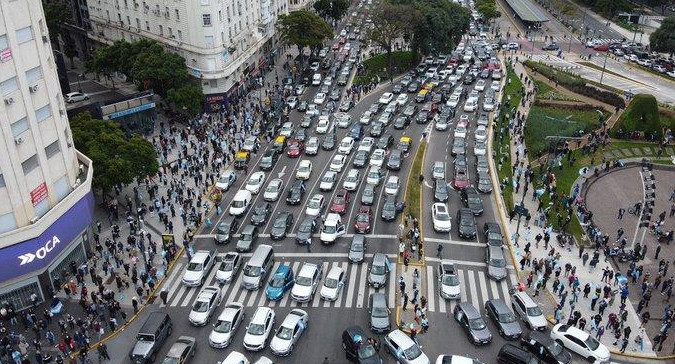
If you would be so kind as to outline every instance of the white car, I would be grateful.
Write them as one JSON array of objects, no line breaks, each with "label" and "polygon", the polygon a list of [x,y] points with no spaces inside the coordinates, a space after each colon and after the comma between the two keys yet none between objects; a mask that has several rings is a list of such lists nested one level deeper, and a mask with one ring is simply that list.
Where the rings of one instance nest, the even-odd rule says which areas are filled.
[{"label": "white car", "polygon": [[216,274],[216,281],[221,284],[224,284],[232,281],[241,268],[243,259],[237,252],[227,252],[219,264]]},{"label": "white car", "polygon": [[222,297],[220,288],[216,286],[205,286],[197,296],[193,304],[188,318],[190,323],[195,326],[205,326],[210,320],[212,314],[217,306],[222,302]]},{"label": "white car", "polygon": [[228,191],[229,189],[236,180],[237,176],[235,172],[231,170],[224,172],[220,177],[216,183],[216,187],[221,190]]},{"label": "white car", "polygon": [[286,137],[286,138],[290,138],[293,132],[293,124],[290,122],[285,122],[282,126],[280,130],[279,134]]},{"label": "white car", "polygon": [[465,124],[460,121],[456,127],[455,128],[454,133],[454,137],[457,138],[465,138],[467,134],[467,129],[466,124]]},{"label": "white car", "polygon": [[283,180],[277,178],[270,181],[264,191],[263,196],[263,200],[272,202],[277,200],[280,196],[283,190]]},{"label": "white car", "polygon": [[322,105],[325,102],[326,98],[326,94],[321,92],[320,92],[316,94],[313,100],[314,103],[318,105]]},{"label": "white car", "polygon": [[250,351],[260,351],[264,349],[268,338],[272,330],[275,319],[275,313],[270,307],[258,307],[252,317],[245,334],[243,341],[244,348]]},{"label": "white car", "polygon": [[323,177],[321,178],[319,188],[322,191],[329,191],[333,190],[334,187],[338,177],[337,173],[333,171],[326,171]]},{"label": "white car", "polygon": [[299,164],[296,174],[296,179],[301,180],[308,180],[310,177],[312,170],[312,162],[309,160],[302,160]]},{"label": "white car", "polygon": [[394,94],[389,92],[384,92],[379,99],[379,103],[386,105],[390,103],[394,98]]},{"label": "white car", "polygon": [[382,178],[382,174],[380,170],[380,167],[374,165],[372,166],[371,166],[366,177],[366,183],[371,185],[378,186]]},{"label": "white car", "polygon": [[499,92],[501,88],[501,86],[500,81],[497,80],[493,80],[490,87],[492,91]]},{"label": "white car", "polygon": [[253,173],[245,185],[245,189],[253,194],[257,194],[261,189],[264,183],[266,176],[265,172],[258,171]]},{"label": "white car", "polygon": [[382,123],[384,126],[388,126],[391,121],[393,117],[393,113],[385,111],[385,112],[382,113],[378,119],[378,121]]},{"label": "white car", "polygon": [[385,184],[385,194],[390,195],[396,195],[398,194],[400,185],[399,184],[399,176],[395,176],[391,175],[393,176],[389,176]]},{"label": "white car", "polygon": [[345,271],[341,267],[337,266],[333,266],[327,274],[320,292],[320,297],[327,301],[336,301],[339,296],[341,291],[345,284]]},{"label": "white car", "polygon": [[343,128],[347,128],[351,125],[352,119],[352,118],[350,114],[342,113],[338,113],[340,114],[336,114],[335,119],[336,117],[338,127]]},{"label": "white car", "polygon": [[469,98],[465,103],[463,109],[466,112],[475,112],[477,108],[477,100],[472,98]]},{"label": "white car", "polygon": [[308,263],[304,262],[295,278],[295,283],[291,291],[291,299],[297,302],[307,302],[313,299],[322,276],[322,265],[318,264]]},{"label": "white car", "polygon": [[448,210],[447,206],[443,203],[437,202],[432,205],[432,213],[433,227],[436,232],[451,232],[451,219]]},{"label": "white car", "polygon": [[477,156],[485,155],[486,153],[486,146],[485,142],[481,142],[477,141],[474,146],[474,154]]},{"label": "white car", "polygon": [[230,344],[245,315],[243,305],[239,303],[229,303],[223,310],[219,316],[209,336],[209,343],[211,347],[218,348],[225,348]]},{"label": "white car", "polygon": [[488,112],[493,111],[495,106],[494,103],[494,99],[490,97],[486,97],[483,102],[483,110]]},{"label": "white car", "polygon": [[343,188],[349,191],[355,191],[358,187],[360,179],[360,174],[358,170],[356,169],[351,169],[348,173],[343,182]]},{"label": "white car", "polygon": [[477,81],[475,86],[475,90],[480,91],[484,91],[486,86],[486,81],[482,79],[481,79]]},{"label": "white car", "polygon": [[[384,111],[387,113],[394,114],[397,112],[400,106],[396,99],[387,105]],[[407,94],[400,94],[403,95],[407,96]]]},{"label": "white car", "polygon": [[313,136],[309,138],[305,146],[305,154],[308,155],[314,155],[318,154],[319,146],[320,148],[320,143],[318,138]]},{"label": "white car", "polygon": [[666,74],[671,77],[675,78],[675,70],[673,70],[666,73]]},{"label": "white car", "polygon": [[319,194],[315,194],[309,201],[306,208],[305,213],[306,215],[314,217],[321,215],[322,212],[325,206],[325,199],[323,195]]},{"label": "white car", "polygon": [[601,363],[609,361],[610,357],[610,351],[606,346],[599,342],[588,333],[575,327],[564,324],[557,324],[551,329],[550,338],[559,343],[567,349],[576,353],[592,362],[596,362]]},{"label": "white car", "polygon": [[308,326],[308,314],[303,310],[295,308],[291,310],[282,322],[276,333],[270,342],[270,348],[272,353],[278,356],[287,356],[291,354],[300,337]]},{"label": "white car", "polygon": [[457,108],[457,106],[460,100],[460,96],[455,94],[452,94],[448,99],[446,102],[446,105],[453,108]]},{"label": "white car", "polygon": [[376,142],[374,138],[372,137],[364,137],[359,144],[357,151],[366,151],[369,155],[372,150],[372,148],[375,144]]},{"label": "white car", "polygon": [[437,278],[440,283],[439,288],[439,295],[445,299],[457,300],[461,299],[461,293],[460,282],[454,264],[449,260],[444,259],[437,265]]},{"label": "white car", "polygon": [[346,156],[341,154],[336,154],[338,155],[335,155],[330,164],[329,169],[331,171],[337,172],[341,172],[344,166],[346,158]]},{"label": "white car", "polygon": [[354,144],[354,139],[351,137],[348,136],[344,137],[340,143],[338,148],[338,152],[342,154],[349,155],[351,152],[353,148]]},{"label": "white car", "polygon": [[383,149],[379,149],[379,148],[374,150],[370,158],[369,165],[374,166],[382,167],[386,155],[386,151]]},{"label": "white car", "polygon": [[316,133],[319,134],[325,134],[330,131],[330,122],[329,118],[321,118],[321,116],[318,120],[316,128]]},{"label": "white car", "polygon": [[299,100],[297,96],[290,96],[287,100],[286,102],[290,109],[294,109],[297,107]]},{"label": "white car", "polygon": [[361,124],[368,125],[373,115],[371,112],[371,111],[368,110],[364,112],[360,118],[359,121]]},{"label": "white car", "polygon": [[405,364],[429,364],[430,362],[429,358],[421,350],[418,344],[409,337],[409,335],[398,329],[391,332],[385,336],[383,346],[385,346],[385,351],[392,355],[398,363]]},{"label": "white car", "polygon": [[331,76],[326,76],[323,81],[323,85],[331,87],[333,82],[333,77]]},{"label": "white car", "polygon": [[486,141],[487,137],[487,129],[485,126],[481,125],[479,125],[476,129],[474,133],[474,136],[477,142],[478,141],[482,142]]},{"label": "white car", "polygon": [[312,103],[308,105],[307,110],[305,113],[307,115],[319,116],[321,112],[316,104]]},{"label": "white car", "polygon": [[443,118],[440,118],[435,124],[435,130],[439,131],[443,131],[447,130],[448,126],[448,124],[447,119]]},{"label": "white car", "polygon": [[398,95],[396,99],[396,102],[401,106],[405,105],[408,101],[409,99],[408,95],[406,93],[402,93]]},{"label": "white car", "polygon": [[73,103],[82,101],[87,100],[90,98],[88,94],[84,93],[76,92],[72,92],[65,95],[65,102],[68,103]]}]

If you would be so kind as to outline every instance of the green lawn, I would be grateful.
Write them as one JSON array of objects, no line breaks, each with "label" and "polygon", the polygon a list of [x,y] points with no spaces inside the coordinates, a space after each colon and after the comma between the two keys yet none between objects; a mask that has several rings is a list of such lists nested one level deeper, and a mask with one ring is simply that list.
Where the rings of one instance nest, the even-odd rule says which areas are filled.
[{"label": "green lawn", "polygon": [[579,101],[579,100],[563,93],[548,84],[544,82],[539,80],[535,80],[535,84],[537,88],[537,92],[536,95],[537,99],[544,100],[569,101]]},{"label": "green lawn", "polygon": [[407,183],[405,195],[406,208],[408,213],[418,218],[418,220],[421,216],[421,191],[422,185],[419,181],[418,177],[422,174],[422,170],[424,162],[424,157],[427,144],[426,140],[422,140],[416,153]]},{"label": "green lawn", "polygon": [[528,148],[529,154],[536,156],[546,151],[552,143],[545,137],[552,136],[560,136],[571,137],[577,135],[582,135],[600,127],[602,123],[609,116],[604,111],[602,118],[599,118],[599,113],[594,110],[589,111],[583,110],[575,110],[564,108],[559,108],[545,107],[533,105],[530,110],[527,121],[525,125],[525,144]]},{"label": "green lawn", "polygon": [[[368,59],[363,62],[364,68],[364,73],[356,76],[353,82],[354,85],[365,84],[372,82],[377,82],[379,77],[380,82],[387,80],[389,76],[387,58],[387,54],[383,53],[374,56]],[[404,51],[396,51],[392,53],[392,68],[394,69],[393,76],[394,77],[405,72],[413,66],[413,57],[412,52]]]}]

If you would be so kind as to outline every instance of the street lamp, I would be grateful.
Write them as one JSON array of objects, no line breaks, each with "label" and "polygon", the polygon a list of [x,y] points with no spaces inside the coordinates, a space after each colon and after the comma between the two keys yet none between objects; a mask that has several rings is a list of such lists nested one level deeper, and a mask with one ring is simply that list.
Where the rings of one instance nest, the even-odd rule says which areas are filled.
[{"label": "street lamp", "polygon": [[609,50],[608,49],[605,53],[605,56],[601,73],[600,81],[600,84],[602,84],[606,67],[607,60],[609,52]]}]

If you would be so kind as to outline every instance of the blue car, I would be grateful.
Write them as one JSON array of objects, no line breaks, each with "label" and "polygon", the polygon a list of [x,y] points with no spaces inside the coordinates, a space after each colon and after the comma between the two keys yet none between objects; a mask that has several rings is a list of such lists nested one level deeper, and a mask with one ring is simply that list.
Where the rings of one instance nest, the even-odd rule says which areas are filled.
[{"label": "blue car", "polygon": [[270,280],[267,287],[266,291],[266,295],[269,300],[277,301],[282,299],[285,293],[291,289],[295,283],[294,276],[293,272],[290,266],[286,265],[280,265]]}]

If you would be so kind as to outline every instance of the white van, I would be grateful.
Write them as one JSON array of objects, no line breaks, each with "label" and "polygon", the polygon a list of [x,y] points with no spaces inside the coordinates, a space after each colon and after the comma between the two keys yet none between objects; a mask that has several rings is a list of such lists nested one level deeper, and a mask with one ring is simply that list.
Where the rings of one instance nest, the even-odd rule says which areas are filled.
[{"label": "white van", "polygon": [[243,278],[241,282],[241,287],[248,290],[257,290],[265,284],[266,277],[270,274],[274,264],[274,252],[273,247],[269,245],[261,244],[256,249],[251,257],[244,267],[243,272]]},{"label": "white van", "polygon": [[234,197],[231,205],[229,210],[229,214],[233,216],[239,216],[245,214],[250,206],[252,199],[252,195],[250,191],[244,190],[239,190]]},{"label": "white van", "polygon": [[312,81],[312,85],[315,86],[320,86],[322,81],[322,77],[321,73],[315,73],[313,76]]},{"label": "white van", "polygon": [[329,213],[325,219],[321,230],[320,237],[321,242],[325,244],[331,244],[335,242],[337,238],[341,236],[345,233],[346,229],[345,225],[342,223],[340,215],[335,213]]}]

